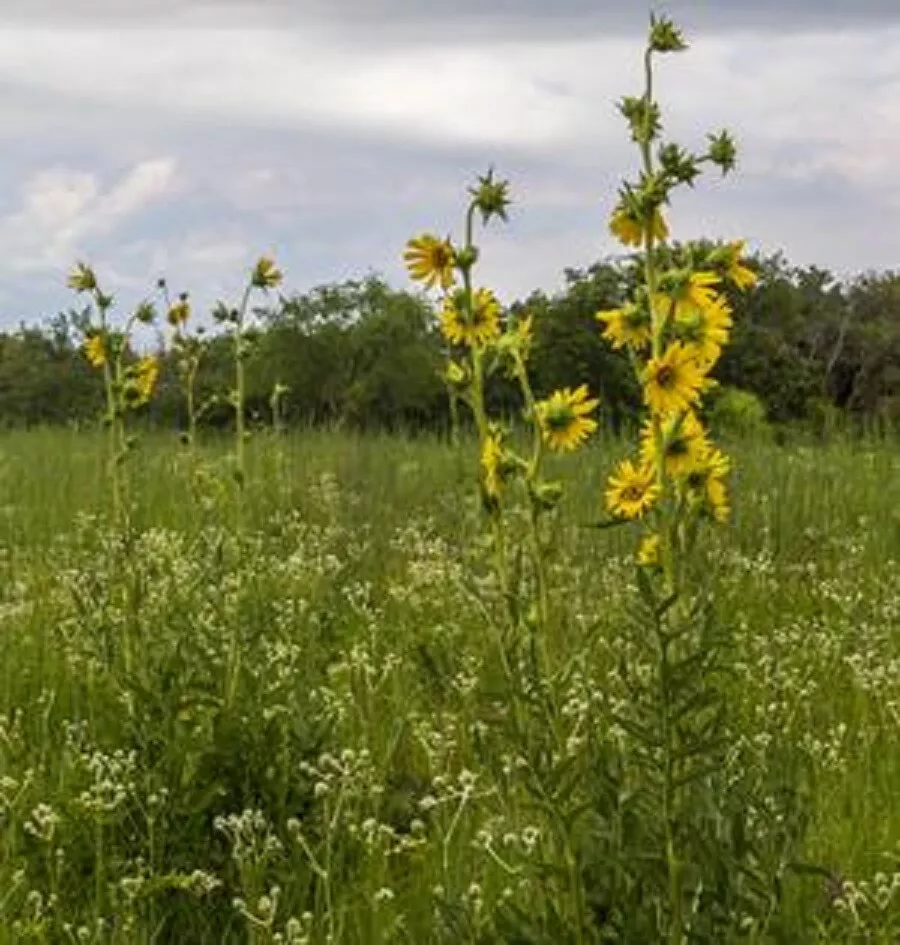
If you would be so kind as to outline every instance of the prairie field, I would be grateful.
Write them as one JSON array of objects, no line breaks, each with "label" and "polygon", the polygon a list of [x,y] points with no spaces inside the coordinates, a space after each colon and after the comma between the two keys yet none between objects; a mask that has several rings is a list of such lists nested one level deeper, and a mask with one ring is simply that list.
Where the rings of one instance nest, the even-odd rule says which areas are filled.
[{"label": "prairie field", "polygon": [[[251,439],[243,491],[221,473],[228,445],[203,444],[194,455],[163,435],[146,436],[128,462],[128,527],[112,525],[101,434],[37,431],[5,434],[0,444],[0,942],[229,943],[655,942],[657,814],[638,724],[626,722],[643,673],[645,629],[629,543],[620,528],[597,528],[604,480],[626,447],[602,438],[573,456],[551,458],[566,495],[550,522],[549,621],[539,645],[548,671],[539,693],[505,656],[494,579],[481,562],[474,443],[455,450],[440,440],[314,432]],[[690,942],[897,943],[900,937],[900,447],[891,442],[840,440],[802,445],[734,442],[733,515],[698,551],[715,600],[713,620],[729,671],[719,679],[727,743],[720,764],[696,779],[692,818],[715,842],[708,858],[684,865],[705,877],[684,918]]]}]

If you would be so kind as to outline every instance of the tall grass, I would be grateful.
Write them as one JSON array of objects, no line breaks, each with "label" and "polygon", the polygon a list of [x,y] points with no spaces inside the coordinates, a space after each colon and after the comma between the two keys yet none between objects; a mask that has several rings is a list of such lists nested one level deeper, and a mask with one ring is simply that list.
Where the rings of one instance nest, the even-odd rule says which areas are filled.
[{"label": "tall grass", "polygon": [[[438,440],[322,433],[254,439],[249,443],[241,529],[236,529],[226,441],[200,447],[198,468],[169,439],[147,437],[129,463],[134,510],[124,532],[113,527],[106,508],[102,438],[50,431],[5,435],[0,454],[0,942],[575,942],[555,864],[558,813],[569,805],[564,786],[541,807],[524,787],[537,761],[511,728],[484,602],[495,589],[468,557],[477,519],[458,453]],[[753,787],[745,828],[780,818],[787,858],[772,890],[772,919],[755,941],[790,943],[896,943],[900,938],[900,455],[896,443],[845,441],[806,447],[736,442],[735,515],[705,559],[720,588],[719,618],[730,628],[733,774]],[[603,482],[622,450],[611,440],[553,464],[567,485],[550,572],[551,592],[562,615],[548,640],[564,715],[583,840],[575,852],[594,929],[620,929],[595,941],[644,942],[637,919],[616,916],[618,901],[636,902],[630,866],[636,824],[627,772],[630,735],[615,722],[628,693],[618,667],[635,657],[629,553],[619,529],[596,529]],[[780,863],[781,850],[760,850],[761,861]]]}]

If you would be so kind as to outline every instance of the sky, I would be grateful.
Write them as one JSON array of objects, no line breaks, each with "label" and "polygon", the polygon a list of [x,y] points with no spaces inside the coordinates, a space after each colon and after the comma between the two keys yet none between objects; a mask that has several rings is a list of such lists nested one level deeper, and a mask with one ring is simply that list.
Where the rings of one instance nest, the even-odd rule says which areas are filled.
[{"label": "sky", "polygon": [[[399,287],[407,284],[400,257],[406,239],[422,231],[458,235],[468,186],[491,165],[512,183],[510,222],[483,235],[481,278],[507,300],[561,288],[565,268],[581,268],[618,251],[605,226],[620,181],[635,172],[638,158],[615,106],[621,96],[641,92],[641,54],[650,5],[630,0],[233,0],[1,0],[0,22],[0,328],[45,320],[74,303],[65,275],[76,258],[92,263],[105,287],[127,307],[151,292],[160,275],[177,291],[189,290],[198,309],[235,296],[257,256],[273,253],[286,274],[285,292],[304,292],[318,285],[378,272]],[[729,127],[739,143],[739,169],[725,180],[711,174],[692,191],[679,191],[670,214],[675,237],[746,238],[751,249],[830,269],[841,276],[900,267],[900,2],[896,0],[674,0],[651,7],[677,19],[692,48],[660,62],[658,84],[667,137],[701,149],[707,132]]]}]

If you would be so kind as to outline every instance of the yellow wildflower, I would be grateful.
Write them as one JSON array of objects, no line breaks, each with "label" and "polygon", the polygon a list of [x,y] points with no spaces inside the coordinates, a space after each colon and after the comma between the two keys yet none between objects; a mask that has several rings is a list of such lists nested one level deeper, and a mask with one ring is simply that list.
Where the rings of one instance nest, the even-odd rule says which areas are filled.
[{"label": "yellow wildflower", "polygon": [[544,440],[551,449],[557,451],[570,451],[578,448],[597,427],[597,422],[588,416],[600,404],[598,399],[588,399],[588,385],[582,385],[573,391],[569,388],[556,391],[548,398],[537,403],[535,407]]},{"label": "yellow wildflower", "polygon": [[85,356],[92,367],[101,367],[106,363],[107,357],[104,339],[101,334],[94,334],[87,338],[84,344],[84,350]]},{"label": "yellow wildflower", "polygon": [[627,346],[635,349],[640,349],[650,342],[652,335],[652,327],[649,314],[645,308],[633,304],[629,304],[619,308],[599,311],[595,317],[606,326],[603,332],[603,337],[610,341],[613,347],[617,349]]},{"label": "yellow wildflower", "polygon": [[473,347],[483,346],[497,338],[500,333],[500,303],[490,289],[480,288],[473,291],[471,313],[467,312],[465,293],[460,291],[444,300],[440,320],[442,333],[451,343]]},{"label": "yellow wildflower", "polygon": [[[645,236],[646,224],[622,205],[613,212],[609,225],[609,229],[623,245],[639,247],[645,242]],[[656,208],[653,212],[651,223],[651,229],[654,239],[658,241],[665,240],[669,234],[668,226],[660,210]]]},{"label": "yellow wildflower", "polygon": [[729,251],[725,277],[739,289],[743,290],[753,286],[758,278],[756,272],[743,263],[742,258],[745,245],[745,241],[739,240],[730,243],[728,247]]},{"label": "yellow wildflower", "polygon": [[660,449],[664,458],[664,467],[667,474],[675,478],[683,477],[702,464],[707,454],[709,446],[705,430],[694,412],[689,410],[682,416],[676,416],[662,425],[658,443],[652,421],[647,421],[644,426],[641,441],[641,458],[643,463],[651,467],[655,465]]},{"label": "yellow wildflower", "polygon": [[643,537],[639,545],[637,553],[637,560],[639,565],[646,567],[655,567],[660,564],[661,556],[661,539],[659,534],[652,533]]},{"label": "yellow wildflower", "polygon": [[133,386],[135,394],[135,406],[149,402],[159,374],[159,364],[157,358],[151,355],[141,358],[133,370]]},{"label": "yellow wildflower", "polygon": [[186,298],[182,298],[171,306],[167,314],[167,320],[172,327],[177,328],[183,325],[189,320],[191,312],[190,304]]},{"label": "yellow wildflower", "polygon": [[727,344],[732,323],[731,310],[726,300],[720,297],[713,304],[702,309],[698,308],[678,319],[676,328],[678,337],[695,351],[698,359],[707,369],[718,360],[723,347]]},{"label": "yellow wildflower", "polygon": [[97,288],[97,280],[94,271],[86,264],[78,261],[69,273],[67,280],[67,286],[77,292],[92,291]]},{"label": "yellow wildflower", "polygon": [[660,490],[655,480],[654,470],[645,464],[637,465],[632,460],[624,460],[619,465],[614,474],[610,476],[605,496],[607,508],[611,513],[627,519],[638,519],[651,508],[659,498]]},{"label": "yellow wildflower", "polygon": [[413,280],[423,282],[426,288],[432,288],[439,284],[444,291],[448,290],[455,282],[454,266],[455,262],[455,251],[449,239],[441,240],[431,234],[426,233],[409,241],[403,255],[406,265]]},{"label": "yellow wildflower", "polygon": [[481,456],[482,479],[485,491],[491,498],[499,498],[503,483],[503,454],[502,447],[499,437],[492,433],[486,436],[482,445]]},{"label": "yellow wildflower", "polygon": [[704,461],[689,473],[684,480],[690,497],[695,504],[699,503],[717,522],[726,522],[730,513],[726,486],[724,481],[730,469],[730,461],[719,449],[710,449],[707,454]]},{"label": "yellow wildflower", "polygon": [[644,390],[644,400],[654,414],[665,415],[687,410],[698,401],[705,374],[695,351],[678,341],[671,344],[661,356],[650,360],[643,374]]},{"label": "yellow wildflower", "polygon": [[252,285],[257,288],[267,290],[278,286],[283,281],[283,274],[281,270],[277,268],[275,262],[272,258],[264,256],[259,259],[254,269],[251,279]]}]

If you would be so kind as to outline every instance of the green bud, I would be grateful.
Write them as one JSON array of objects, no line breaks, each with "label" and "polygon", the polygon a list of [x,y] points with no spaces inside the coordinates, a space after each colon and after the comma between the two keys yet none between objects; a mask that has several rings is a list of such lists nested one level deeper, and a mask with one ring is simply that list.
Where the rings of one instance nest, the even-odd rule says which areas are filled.
[{"label": "green bud", "polygon": [[651,23],[649,37],[649,48],[655,52],[664,53],[682,51],[688,48],[681,31],[668,17],[657,18],[651,14]]},{"label": "green bud", "polygon": [[149,302],[144,301],[139,305],[134,314],[135,319],[142,324],[150,324],[154,321],[156,314],[154,306]]},{"label": "green bud", "polygon": [[708,134],[709,145],[708,158],[722,169],[723,176],[735,168],[737,153],[735,142],[727,130],[723,130],[718,134]]},{"label": "green bud", "polygon": [[677,182],[693,186],[694,181],[700,174],[697,158],[687,152],[675,143],[669,143],[660,147],[658,154],[660,163],[667,175]]},{"label": "green bud", "polygon": [[479,253],[477,247],[473,246],[469,246],[458,250],[456,256],[457,266],[464,271],[470,270],[474,266],[478,259]]},{"label": "green bud", "polygon": [[474,207],[480,212],[483,224],[487,224],[494,215],[507,222],[507,209],[510,203],[508,181],[494,178],[494,171],[491,167],[487,174],[479,177],[477,186],[469,190]]},{"label": "green bud", "polygon": [[562,497],[564,490],[563,484],[558,481],[551,481],[547,482],[538,482],[533,484],[531,491],[535,501],[544,511],[551,511],[556,507]]},{"label": "green bud", "polygon": [[618,106],[620,112],[628,122],[633,140],[638,143],[646,143],[656,138],[662,129],[660,108],[656,102],[648,101],[646,96],[626,96],[620,102]]}]

